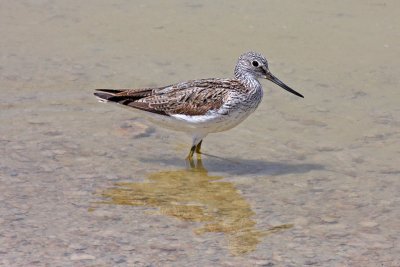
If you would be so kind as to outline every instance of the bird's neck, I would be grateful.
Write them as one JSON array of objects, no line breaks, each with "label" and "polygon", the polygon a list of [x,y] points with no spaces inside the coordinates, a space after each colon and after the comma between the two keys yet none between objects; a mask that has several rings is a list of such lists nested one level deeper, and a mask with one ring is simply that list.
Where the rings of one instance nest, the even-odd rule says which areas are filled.
[{"label": "bird's neck", "polygon": [[257,78],[253,75],[247,72],[244,72],[237,69],[236,68],[234,74],[236,79],[240,81],[241,83],[245,85],[245,87],[251,89],[255,90],[259,90],[261,89],[261,85]]}]

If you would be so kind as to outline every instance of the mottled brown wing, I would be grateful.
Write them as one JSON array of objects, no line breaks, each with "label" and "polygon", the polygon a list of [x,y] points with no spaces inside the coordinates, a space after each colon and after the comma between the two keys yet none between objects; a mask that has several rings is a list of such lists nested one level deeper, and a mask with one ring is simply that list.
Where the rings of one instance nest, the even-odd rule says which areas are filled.
[{"label": "mottled brown wing", "polygon": [[226,89],[212,89],[197,88],[192,88],[181,91],[159,95],[155,95],[148,97],[129,103],[128,106],[156,113],[168,115],[179,114],[195,116],[193,115],[203,115],[208,111],[217,109],[221,107],[228,93]]},{"label": "mottled brown wing", "polygon": [[94,95],[102,99],[113,102],[118,102],[123,101],[128,99],[133,101],[152,95],[154,90],[157,90],[153,88],[142,88],[140,89],[96,89],[96,91]]},{"label": "mottled brown wing", "polygon": [[[150,112],[165,115],[181,114],[194,116],[195,115],[204,115],[207,111],[217,109],[221,107],[228,96],[230,91],[235,90],[244,90],[243,85],[236,80],[228,79],[201,79],[177,84],[160,88],[146,89],[118,90],[101,89],[99,93],[94,94],[100,98]],[[106,98],[110,93],[113,96]],[[106,94],[107,96],[101,95]]]}]

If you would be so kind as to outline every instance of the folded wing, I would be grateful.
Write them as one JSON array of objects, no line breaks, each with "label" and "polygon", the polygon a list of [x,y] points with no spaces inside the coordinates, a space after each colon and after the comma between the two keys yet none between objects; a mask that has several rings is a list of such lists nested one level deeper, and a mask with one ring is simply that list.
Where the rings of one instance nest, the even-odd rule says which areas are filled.
[{"label": "folded wing", "polygon": [[115,89],[97,89],[94,94],[103,101],[107,101],[114,102],[134,108],[150,112],[168,116],[176,114],[191,115],[189,116],[203,115],[210,110],[217,110],[223,105],[232,90],[244,90],[243,85],[236,80],[226,79],[204,79],[202,80],[190,81],[160,88],[128,89],[113,90]]}]

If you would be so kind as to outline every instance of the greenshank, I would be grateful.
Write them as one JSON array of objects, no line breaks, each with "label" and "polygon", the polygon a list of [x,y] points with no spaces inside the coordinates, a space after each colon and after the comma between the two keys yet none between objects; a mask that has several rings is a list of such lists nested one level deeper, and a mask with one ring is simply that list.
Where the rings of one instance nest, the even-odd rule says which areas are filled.
[{"label": "greenshank", "polygon": [[150,121],[167,128],[188,133],[192,136],[192,145],[187,159],[191,161],[195,152],[200,156],[202,141],[209,134],[229,130],[240,123],[256,110],[263,97],[263,89],[258,79],[263,78],[267,79],[299,97],[304,98],[301,94],[292,89],[277,78],[269,71],[267,58],[260,54],[255,52],[247,52],[240,56],[234,70],[234,78],[223,79],[215,78],[192,80],[162,87],[133,89],[96,89],[95,96],[102,102],[113,102],[146,113]]}]

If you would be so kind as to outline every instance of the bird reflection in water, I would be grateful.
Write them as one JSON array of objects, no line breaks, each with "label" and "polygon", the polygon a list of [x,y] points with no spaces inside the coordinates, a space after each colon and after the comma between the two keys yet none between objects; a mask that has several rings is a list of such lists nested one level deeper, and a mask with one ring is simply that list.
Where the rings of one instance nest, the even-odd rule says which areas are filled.
[{"label": "bird reflection in water", "polygon": [[222,180],[223,176],[210,176],[199,158],[196,163],[189,162],[190,168],[181,170],[165,171],[153,173],[148,176],[148,182],[136,183],[118,183],[113,187],[102,192],[102,196],[106,199],[103,203],[121,205],[155,207],[159,209],[158,213],[176,218],[184,221],[204,223],[202,227],[194,230],[195,233],[200,235],[209,232],[221,232],[227,235],[229,249],[233,255],[238,255],[253,251],[264,236],[293,227],[291,224],[280,225],[263,231],[256,228],[256,223],[252,218],[255,214],[246,200],[235,187],[233,183]]}]

